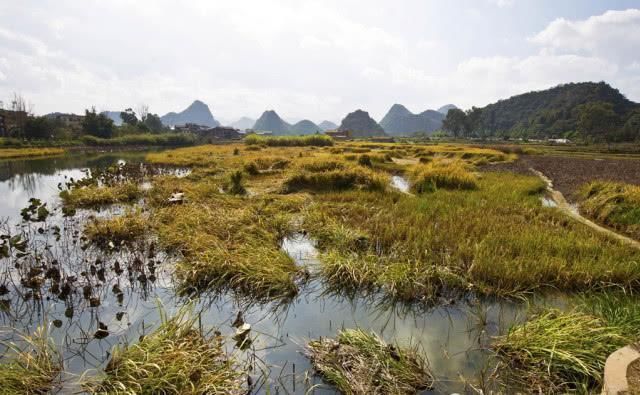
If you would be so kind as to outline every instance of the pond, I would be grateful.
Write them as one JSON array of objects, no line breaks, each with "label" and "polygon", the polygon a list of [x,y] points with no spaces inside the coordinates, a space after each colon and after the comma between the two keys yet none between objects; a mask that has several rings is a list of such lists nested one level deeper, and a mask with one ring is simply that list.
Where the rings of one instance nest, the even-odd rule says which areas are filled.
[{"label": "pond", "polygon": [[[117,152],[65,155],[60,157],[0,162],[0,215],[3,219],[0,234],[23,232],[35,247],[34,260],[47,262],[42,268],[50,282],[46,289],[30,283],[40,273],[8,259],[0,259],[0,283],[8,290],[1,296],[0,322],[3,341],[18,339],[18,332],[31,333],[39,326],[45,326],[64,356],[65,372],[63,393],[82,391],[78,384],[79,376],[100,374],[110,356],[113,345],[134,341],[157,326],[159,319],[159,306],[171,314],[190,301],[177,295],[172,275],[172,263],[175,259],[155,250],[154,241],[147,241],[133,250],[116,248],[108,253],[86,247],[82,234],[83,223],[96,213],[82,211],[73,217],[64,217],[58,208],[59,185],[86,176],[89,168],[110,166],[119,162],[136,163],[144,161],[144,152]],[[303,349],[308,340],[320,337],[333,337],[340,328],[360,328],[374,331],[388,341],[417,346],[428,360],[436,380],[435,388],[425,393],[465,392],[487,381],[493,362],[487,346],[491,336],[502,332],[525,314],[527,305],[522,302],[469,297],[462,299],[443,300],[435,307],[398,305],[373,296],[350,297],[328,293],[320,280],[312,280],[304,285],[297,297],[287,303],[260,304],[240,299],[231,294],[202,295],[193,307],[203,328],[220,330],[224,334],[233,335],[232,323],[240,310],[251,327],[251,346],[245,350],[234,349],[233,341],[227,344],[228,350],[254,365],[252,393],[306,393],[312,386],[314,393],[335,393],[333,389],[313,374]],[[315,271],[319,257],[313,241],[305,234],[295,234],[283,240],[282,247],[298,264],[310,272]],[[46,203],[51,213],[45,224],[21,222],[20,210],[29,205],[29,198],[37,198]],[[554,298],[535,301],[541,303],[560,303]],[[399,180],[393,183],[401,189],[407,181]],[[105,210],[97,215],[108,215],[114,211]]]}]

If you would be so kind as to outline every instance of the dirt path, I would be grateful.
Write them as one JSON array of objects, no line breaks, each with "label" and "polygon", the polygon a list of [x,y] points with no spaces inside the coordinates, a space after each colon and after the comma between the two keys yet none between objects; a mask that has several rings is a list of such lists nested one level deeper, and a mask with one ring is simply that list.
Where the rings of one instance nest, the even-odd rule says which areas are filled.
[{"label": "dirt path", "polygon": [[530,170],[542,179],[546,183],[548,192],[553,200],[561,211],[570,217],[583,224],[601,233],[618,240],[635,248],[640,249],[640,242],[599,225],[581,215],[577,209],[577,208],[568,203],[564,196],[561,192],[554,189],[552,181],[540,171],[530,168]]}]

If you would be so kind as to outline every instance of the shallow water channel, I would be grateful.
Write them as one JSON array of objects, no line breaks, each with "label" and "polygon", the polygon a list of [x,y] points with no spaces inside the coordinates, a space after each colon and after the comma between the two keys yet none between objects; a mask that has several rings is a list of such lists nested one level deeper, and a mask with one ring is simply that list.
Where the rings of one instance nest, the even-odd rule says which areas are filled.
[{"label": "shallow water channel", "polygon": [[[51,209],[58,205],[59,183],[85,176],[87,168],[107,166],[122,160],[132,163],[143,160],[144,152],[119,152],[68,155],[52,158],[0,162],[0,215],[3,228],[0,233],[23,230],[38,242],[40,258],[58,264],[49,276],[62,278],[56,292],[38,291],[25,282],[23,270],[7,259],[0,259],[0,285],[6,286],[6,292],[0,292],[0,340],[18,340],[17,330],[28,334],[40,326],[46,326],[64,356],[65,370],[63,393],[77,392],[80,376],[98,374],[108,361],[111,348],[118,343],[133,341],[152,330],[159,322],[158,304],[171,314],[188,301],[176,295],[171,274],[171,260],[149,244],[136,253],[119,251],[103,253],[96,249],[83,247],[82,223],[95,212],[79,212],[74,218],[65,218],[56,210],[47,221],[47,227],[60,226],[61,232],[40,231],[38,223],[27,225],[21,223],[20,211],[32,197],[41,199]],[[417,346],[426,356],[436,379],[435,388],[425,393],[472,392],[472,386],[479,389],[493,372],[494,363],[487,346],[491,336],[500,333],[525,314],[527,303],[488,299],[443,300],[441,305],[429,308],[385,303],[373,296],[351,298],[328,294],[318,279],[304,285],[298,296],[287,304],[249,304],[229,294],[202,296],[194,308],[203,331],[219,329],[224,334],[233,334],[232,323],[240,310],[251,326],[251,347],[238,351],[230,340],[228,350],[252,365],[253,393],[305,393],[313,386],[312,393],[335,393],[333,389],[313,374],[308,360],[304,355],[304,346],[310,338],[333,337],[340,328],[362,328],[375,331],[387,340]],[[282,247],[297,263],[311,272],[317,269],[319,257],[312,240],[301,233],[283,239]],[[64,290],[68,277],[75,277],[65,300],[56,296]],[[112,211],[107,210],[97,215],[109,215]]]}]

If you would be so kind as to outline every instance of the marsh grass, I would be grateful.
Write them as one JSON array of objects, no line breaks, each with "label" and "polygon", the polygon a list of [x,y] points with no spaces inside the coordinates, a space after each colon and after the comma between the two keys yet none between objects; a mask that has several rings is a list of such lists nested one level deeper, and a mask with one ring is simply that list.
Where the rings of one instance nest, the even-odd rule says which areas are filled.
[{"label": "marsh grass", "polygon": [[9,352],[0,358],[0,394],[43,394],[52,392],[63,368],[62,359],[44,328],[39,327],[34,334],[21,336],[20,342],[25,345],[19,346],[14,343],[4,343]]},{"label": "marsh grass", "polygon": [[127,203],[136,200],[142,196],[142,192],[138,184],[134,182],[126,182],[111,186],[105,186],[91,185],[78,187],[60,192],[60,196],[65,206],[77,208],[88,208],[118,203]]},{"label": "marsh grass", "polygon": [[360,166],[334,170],[322,171],[300,171],[289,176],[283,183],[283,191],[286,193],[296,192],[305,190],[317,192],[328,191],[337,191],[351,189],[355,189],[373,191],[384,191],[389,183],[387,175]]},{"label": "marsh grass", "polygon": [[224,351],[222,338],[216,335],[209,337],[203,336],[196,328],[196,316],[189,313],[189,309],[182,309],[176,316],[169,318],[161,312],[161,325],[153,333],[146,335],[139,343],[115,347],[112,352],[112,356],[105,369],[104,375],[96,380],[85,383],[85,389],[92,393],[127,394],[242,394],[246,392],[242,384],[245,374],[234,359]]},{"label": "marsh grass", "polygon": [[0,159],[10,159],[31,157],[48,156],[61,155],[65,153],[65,150],[61,148],[2,148],[0,151]]},{"label": "marsh grass", "polygon": [[331,146],[335,143],[332,138],[326,135],[314,134],[316,135],[296,136],[260,136],[253,134],[246,136],[243,142],[247,145],[262,145],[275,147],[276,146],[284,147],[305,146]]},{"label": "marsh grass", "polygon": [[610,324],[601,318],[578,311],[562,312],[553,309],[544,311],[532,317],[526,322],[511,329],[507,335],[496,338],[493,347],[497,354],[506,361],[514,374],[511,378],[521,382],[524,388],[537,388],[545,392],[557,393],[577,390],[583,392],[590,392],[598,389],[602,384],[604,366],[607,356],[617,349],[630,343],[632,339],[624,335],[619,327]]},{"label": "marsh grass", "polygon": [[223,290],[227,289],[255,297],[259,299],[289,297],[296,294],[298,289],[296,282],[300,270],[289,256],[280,249],[280,240],[291,231],[291,214],[298,209],[296,199],[271,199],[267,198],[243,199],[226,195],[217,195],[198,202],[201,198],[195,197],[196,201],[178,206],[163,207],[156,212],[155,225],[161,245],[171,251],[179,251],[183,256],[176,266],[176,273],[184,288],[202,290],[212,289]]},{"label": "marsh grass", "polygon": [[220,161],[220,154],[218,154],[218,146],[210,145],[201,145],[203,146],[189,147],[146,154],[146,161],[150,163],[176,166],[183,167],[187,166],[194,167],[213,167]]},{"label": "marsh grass", "polygon": [[368,333],[360,329],[347,329],[339,332],[336,340],[326,338],[309,342],[307,346],[307,353],[315,370],[329,383],[336,386],[339,391],[346,394],[412,394],[431,387],[433,383],[433,378],[424,359],[415,348],[406,348],[395,345],[387,344],[380,338],[372,333]]},{"label": "marsh grass", "polygon": [[113,246],[130,245],[139,240],[147,233],[149,220],[140,210],[129,210],[123,215],[115,216],[107,218],[93,218],[86,226],[84,232],[88,240],[101,248],[109,247],[111,242]]},{"label": "marsh grass", "polygon": [[339,281],[339,286],[356,288],[372,286],[398,297],[429,301],[451,288],[464,292],[471,290],[486,294],[513,295],[549,287],[570,291],[590,289],[617,284],[627,288],[636,288],[640,283],[640,253],[634,249],[592,231],[588,227],[573,221],[554,209],[541,207],[539,197],[545,184],[535,177],[498,172],[484,174],[478,181],[478,189],[464,191],[439,189],[428,195],[413,197],[355,191],[331,192],[314,196],[314,201],[305,212],[305,227],[318,242],[318,247],[323,254],[322,269],[330,281]]},{"label": "marsh grass", "polygon": [[581,211],[590,217],[601,223],[614,228],[636,239],[640,239],[640,186],[628,184],[600,181],[595,181],[583,186],[578,193],[578,197]]},{"label": "marsh grass", "polygon": [[440,188],[449,189],[461,189],[466,190],[478,188],[477,178],[469,169],[468,165],[461,161],[436,160],[423,165],[418,165],[414,170],[412,176],[412,187],[416,193],[432,192]]}]

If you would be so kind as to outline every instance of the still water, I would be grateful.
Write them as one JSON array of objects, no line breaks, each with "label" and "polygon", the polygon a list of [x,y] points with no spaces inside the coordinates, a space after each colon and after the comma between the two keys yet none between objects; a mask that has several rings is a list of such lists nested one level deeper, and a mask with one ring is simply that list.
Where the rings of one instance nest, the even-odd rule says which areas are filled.
[{"label": "still water", "polygon": [[[59,184],[85,176],[89,168],[109,166],[122,161],[133,163],[144,161],[144,152],[118,152],[68,155],[52,158],[0,162],[0,234],[16,234],[21,232],[34,243],[33,259],[45,262],[47,286],[38,290],[28,283],[35,274],[8,259],[0,259],[0,285],[5,285],[9,292],[0,296],[1,340],[16,340],[18,332],[29,333],[39,326],[45,326],[64,356],[65,370],[63,393],[79,392],[80,375],[98,375],[109,359],[111,348],[120,343],[133,342],[153,329],[159,322],[158,306],[171,314],[189,301],[176,295],[171,271],[172,263],[180,257],[170,257],[156,251],[151,240],[133,250],[117,250],[107,253],[83,246],[82,226],[95,212],[79,212],[74,218],[64,218],[55,208],[59,206]],[[253,304],[228,294],[201,296],[194,308],[203,330],[219,329],[223,334],[233,334],[232,323],[239,311],[244,312],[244,320],[251,325],[251,348],[238,351],[230,341],[228,350],[254,367],[252,393],[306,393],[311,387],[313,393],[334,393],[333,389],[314,376],[303,348],[309,339],[334,336],[342,328],[362,328],[374,331],[388,341],[418,347],[428,360],[436,380],[435,388],[427,393],[472,392],[488,379],[495,364],[487,347],[491,336],[499,334],[524,315],[527,304],[520,302],[485,299],[443,300],[439,306],[429,308],[389,304],[374,296],[350,298],[328,294],[318,279],[306,284],[295,299],[285,304]],[[319,260],[313,241],[303,234],[296,234],[284,239],[281,246],[298,264],[313,273]],[[42,225],[21,223],[20,211],[32,197],[41,199],[53,211],[42,230]],[[107,209],[99,215],[110,215]],[[406,186],[398,182],[398,188]]]}]

